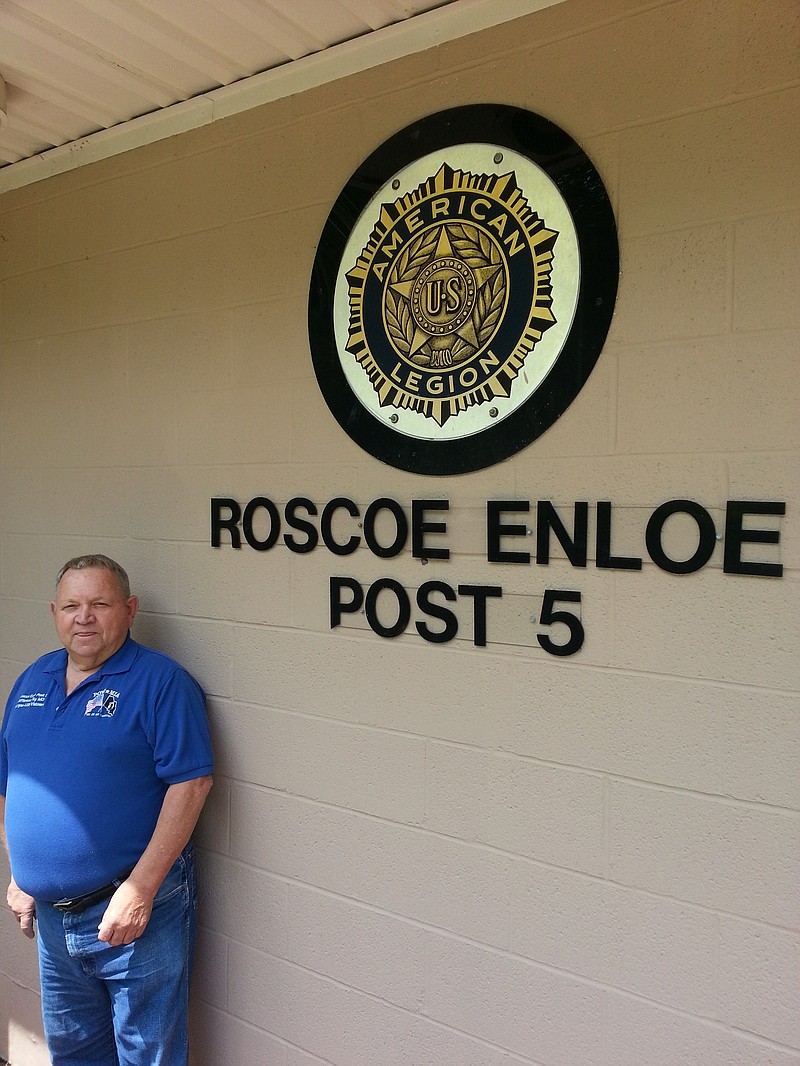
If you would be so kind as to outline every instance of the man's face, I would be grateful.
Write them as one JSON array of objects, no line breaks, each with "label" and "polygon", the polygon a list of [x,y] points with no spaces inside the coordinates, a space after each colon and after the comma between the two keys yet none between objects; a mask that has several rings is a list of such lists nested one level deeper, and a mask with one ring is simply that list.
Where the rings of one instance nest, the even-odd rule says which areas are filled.
[{"label": "man's face", "polygon": [[125,599],[113,574],[104,568],[88,568],[80,570],[70,570],[65,573],[58,587],[55,602],[50,604],[59,638],[68,651],[71,660],[83,668],[98,667],[115,653],[123,644],[138,607],[138,601],[135,596]]}]

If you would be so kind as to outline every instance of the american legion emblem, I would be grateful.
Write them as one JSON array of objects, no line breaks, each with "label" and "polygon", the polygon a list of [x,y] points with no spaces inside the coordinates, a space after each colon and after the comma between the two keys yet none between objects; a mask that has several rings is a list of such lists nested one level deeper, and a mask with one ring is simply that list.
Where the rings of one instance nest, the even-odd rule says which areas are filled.
[{"label": "american legion emblem", "polygon": [[474,105],[434,114],[393,136],[364,162],[336,201],[322,235],[315,260],[309,299],[309,335],[316,376],[326,402],[343,429],[364,449],[389,465],[424,474],[458,474],[498,463],[532,442],[554,423],[579,392],[599,357],[613,314],[619,267],[615,220],[602,181],[586,155],[565,132],[541,116],[503,105]]}]

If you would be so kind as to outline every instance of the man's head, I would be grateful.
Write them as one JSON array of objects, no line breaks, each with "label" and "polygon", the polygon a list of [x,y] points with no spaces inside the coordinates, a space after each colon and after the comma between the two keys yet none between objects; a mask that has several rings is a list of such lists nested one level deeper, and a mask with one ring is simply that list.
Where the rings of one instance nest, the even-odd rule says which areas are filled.
[{"label": "man's head", "polygon": [[118,563],[104,555],[84,555],[70,560],[61,569],[57,578],[55,600],[50,604],[59,638],[66,648],[72,662],[84,670],[97,668],[117,651],[124,643],[138,608],[138,599],[130,594],[130,584],[126,572]]}]

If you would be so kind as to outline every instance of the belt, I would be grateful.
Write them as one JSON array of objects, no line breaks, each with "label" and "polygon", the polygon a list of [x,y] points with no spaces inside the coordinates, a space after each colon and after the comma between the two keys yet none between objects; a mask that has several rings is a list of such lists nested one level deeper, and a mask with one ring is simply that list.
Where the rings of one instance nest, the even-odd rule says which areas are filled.
[{"label": "belt", "polygon": [[131,870],[103,886],[91,892],[78,896],[59,900],[51,904],[54,908],[64,913],[73,914],[79,914],[94,904],[110,897],[116,890],[130,875]]}]

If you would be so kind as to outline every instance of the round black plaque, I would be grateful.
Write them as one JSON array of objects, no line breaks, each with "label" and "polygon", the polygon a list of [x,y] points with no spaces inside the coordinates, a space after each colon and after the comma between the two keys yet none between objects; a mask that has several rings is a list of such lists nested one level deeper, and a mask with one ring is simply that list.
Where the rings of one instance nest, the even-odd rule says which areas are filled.
[{"label": "round black plaque", "polygon": [[339,195],[323,229],[312,272],[309,299],[309,336],[316,377],[326,402],[340,425],[356,443],[384,463],[416,473],[442,475],[470,472],[500,462],[531,443],[555,422],[581,390],[602,351],[614,309],[620,265],[614,215],[602,180],[583,150],[559,127],[535,113],[501,104],[461,106],[424,118],[391,137],[364,161]]}]

